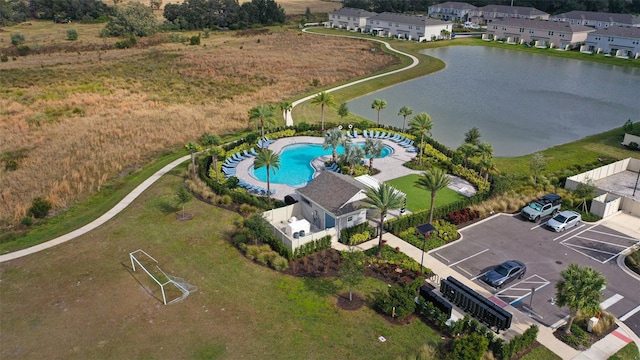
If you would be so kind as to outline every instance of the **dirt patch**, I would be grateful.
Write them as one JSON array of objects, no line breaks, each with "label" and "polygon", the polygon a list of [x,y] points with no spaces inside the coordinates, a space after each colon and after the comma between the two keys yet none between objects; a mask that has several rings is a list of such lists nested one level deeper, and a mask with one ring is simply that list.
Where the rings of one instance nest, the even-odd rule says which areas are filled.
[{"label": "dirt patch", "polygon": [[288,269],[284,272],[288,274],[299,277],[335,277],[339,275],[339,271],[342,263],[342,258],[339,251],[334,249],[326,249],[290,262]]},{"label": "dirt patch", "polygon": [[359,294],[353,293],[350,301],[350,295],[347,291],[347,293],[343,293],[337,296],[336,305],[343,310],[352,311],[359,309],[365,305],[365,300]]},{"label": "dirt patch", "polygon": [[188,213],[184,213],[184,214],[181,213],[176,215],[176,220],[181,221],[185,221],[193,219],[194,216],[193,215]]}]

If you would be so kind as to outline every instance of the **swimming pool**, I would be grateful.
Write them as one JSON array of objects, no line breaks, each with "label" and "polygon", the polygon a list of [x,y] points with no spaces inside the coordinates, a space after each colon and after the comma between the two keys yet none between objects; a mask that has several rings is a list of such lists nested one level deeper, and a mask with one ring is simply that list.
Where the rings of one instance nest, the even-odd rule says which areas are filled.
[{"label": "swimming pool", "polygon": [[[314,176],[315,170],[311,164],[314,159],[321,156],[331,156],[332,152],[331,149],[324,150],[321,144],[302,143],[285,146],[280,153],[280,169],[275,172],[271,171],[270,178],[271,183],[283,184],[295,187],[300,187],[306,185]],[[251,174],[260,181],[266,182],[266,168],[254,169],[252,165],[250,170]],[[380,158],[388,156],[393,153],[393,149],[385,144]],[[337,154],[341,154],[345,151],[342,146],[338,146]],[[364,143],[357,144],[362,147]]]}]

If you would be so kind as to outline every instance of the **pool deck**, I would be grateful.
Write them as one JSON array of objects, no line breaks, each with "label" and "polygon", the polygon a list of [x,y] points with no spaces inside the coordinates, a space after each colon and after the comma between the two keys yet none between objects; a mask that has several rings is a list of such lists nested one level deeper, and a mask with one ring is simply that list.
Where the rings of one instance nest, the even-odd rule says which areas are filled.
[{"label": "pool deck", "polygon": [[[415,157],[416,153],[410,152],[405,148],[392,141],[385,139],[380,139],[386,145],[393,149],[393,154],[383,158],[375,158],[373,167],[381,171],[373,177],[381,181],[386,181],[411,174],[419,174],[423,171],[412,170],[402,165]],[[322,137],[302,136],[295,136],[275,140],[268,148],[276,153],[280,153],[284,147],[294,144],[305,143],[321,144],[325,141]],[[240,161],[236,167],[236,176],[249,184],[267,188],[266,182],[260,181],[252,175],[250,169],[253,164],[253,157]],[[466,196],[473,196],[475,193],[475,188],[465,180],[452,176],[451,182],[449,188]],[[295,187],[282,184],[271,183],[270,189],[275,190],[273,197],[282,200],[287,195],[291,195],[295,193]],[[324,170],[321,162],[311,162],[317,171],[315,176]],[[360,136],[352,140],[352,143],[361,143],[365,141],[364,137]]]}]

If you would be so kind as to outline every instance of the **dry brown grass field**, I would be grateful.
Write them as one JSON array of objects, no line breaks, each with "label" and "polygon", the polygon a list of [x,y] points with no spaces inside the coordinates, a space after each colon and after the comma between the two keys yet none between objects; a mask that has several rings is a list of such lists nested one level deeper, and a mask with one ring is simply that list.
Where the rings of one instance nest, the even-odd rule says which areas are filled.
[{"label": "dry brown grass field", "polygon": [[16,26],[2,29],[0,33],[0,52],[8,47],[11,32],[24,33],[27,46],[33,49],[48,47],[56,52],[12,58],[0,65],[0,159],[18,159],[17,171],[5,171],[4,162],[0,171],[0,220],[3,225],[14,223],[24,216],[34,197],[43,196],[52,201],[56,208],[62,209],[99,190],[111,180],[147,162],[161,153],[174,150],[208,132],[223,134],[247,128],[247,111],[260,103],[275,103],[317,90],[310,84],[316,79],[325,86],[367,74],[388,66],[397,60],[381,51],[370,52],[371,44],[360,41],[316,36],[284,28],[262,35],[238,36],[234,33],[214,33],[199,46],[165,43],[122,50],[97,50],[103,42],[114,43],[116,39],[97,38],[100,25],[70,24],[80,33],[78,42],[66,42],[66,26],[49,22],[33,22],[31,26]]}]

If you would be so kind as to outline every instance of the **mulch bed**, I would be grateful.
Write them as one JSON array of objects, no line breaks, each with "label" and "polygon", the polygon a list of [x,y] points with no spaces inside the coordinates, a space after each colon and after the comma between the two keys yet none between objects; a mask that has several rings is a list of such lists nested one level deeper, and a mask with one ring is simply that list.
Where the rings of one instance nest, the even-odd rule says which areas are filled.
[{"label": "mulch bed", "polygon": [[352,293],[352,300],[349,300],[349,292],[343,293],[337,296],[336,305],[343,310],[351,311],[359,309],[365,305],[365,300],[359,295],[355,293]]}]

